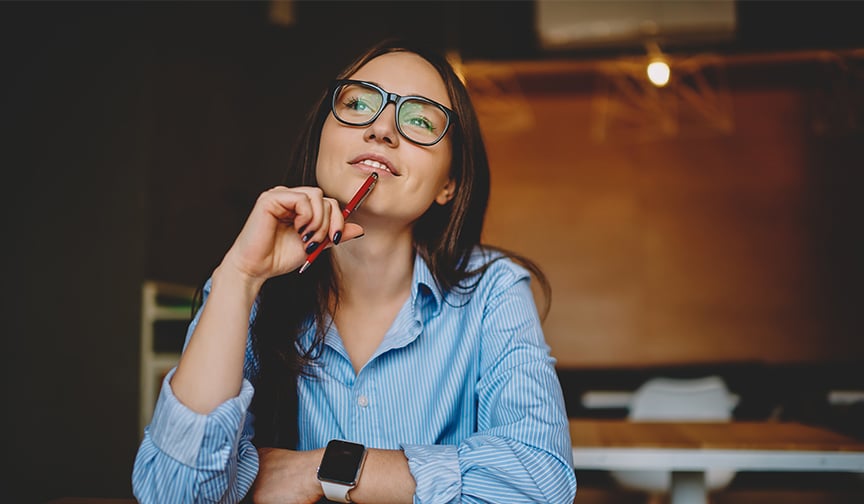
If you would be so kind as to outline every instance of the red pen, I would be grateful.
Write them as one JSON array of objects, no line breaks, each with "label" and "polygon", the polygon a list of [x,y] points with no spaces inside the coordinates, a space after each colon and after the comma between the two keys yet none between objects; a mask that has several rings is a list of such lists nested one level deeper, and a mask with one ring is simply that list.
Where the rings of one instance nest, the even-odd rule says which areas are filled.
[{"label": "red pen", "polygon": [[[354,195],[342,211],[343,218],[346,219],[357,209],[371,192],[378,180],[378,174],[373,171]],[[307,260],[299,270],[301,274],[312,264],[331,240],[329,234],[316,249],[312,253],[307,256]]]}]

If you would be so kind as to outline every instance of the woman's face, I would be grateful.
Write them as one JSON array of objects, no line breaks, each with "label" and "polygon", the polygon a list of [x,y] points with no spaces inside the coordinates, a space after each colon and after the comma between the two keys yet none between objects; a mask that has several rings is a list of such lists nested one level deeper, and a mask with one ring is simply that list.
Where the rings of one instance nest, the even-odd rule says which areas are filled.
[{"label": "woman's face", "polygon": [[[409,225],[419,218],[432,204],[445,204],[452,198],[455,188],[450,176],[452,148],[449,134],[433,146],[419,146],[400,135],[395,122],[395,104],[388,104],[374,122],[365,126],[351,126],[340,123],[330,113],[323,125],[316,168],[318,182],[325,194],[346,204],[371,172],[378,172],[379,179],[376,187],[358,211],[360,215],[391,220],[393,225]],[[407,52],[396,52],[377,56],[348,78],[371,82],[391,93],[426,97],[452,109],[445,84],[434,67],[416,54]]]}]

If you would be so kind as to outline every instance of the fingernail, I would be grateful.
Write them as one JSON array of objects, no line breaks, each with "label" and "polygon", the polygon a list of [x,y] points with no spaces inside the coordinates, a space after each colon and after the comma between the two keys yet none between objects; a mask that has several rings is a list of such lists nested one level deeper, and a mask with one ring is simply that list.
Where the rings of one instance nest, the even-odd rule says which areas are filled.
[{"label": "fingernail", "polygon": [[365,236],[365,233],[363,233],[359,235],[354,238],[355,239],[361,238]]},{"label": "fingernail", "polygon": [[306,228],[306,225],[303,226],[297,230],[297,231],[299,235],[303,235]]},{"label": "fingernail", "polygon": [[340,231],[338,231],[334,233],[333,240],[334,245],[338,245],[338,244],[341,240],[342,236],[342,232]]},{"label": "fingernail", "polygon": [[310,242],[307,246],[305,250],[306,254],[310,254],[311,253],[318,247],[319,243],[317,242]]},{"label": "fingernail", "polygon": [[306,242],[313,236],[314,232],[309,232],[302,237],[302,241],[305,243]]}]

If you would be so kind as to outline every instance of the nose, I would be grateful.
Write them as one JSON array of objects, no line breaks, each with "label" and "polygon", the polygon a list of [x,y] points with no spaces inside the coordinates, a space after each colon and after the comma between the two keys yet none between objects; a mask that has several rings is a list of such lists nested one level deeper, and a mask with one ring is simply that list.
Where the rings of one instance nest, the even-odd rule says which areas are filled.
[{"label": "nose", "polygon": [[376,141],[385,143],[393,147],[398,146],[399,142],[399,134],[396,128],[396,119],[395,115],[396,106],[392,103],[387,103],[381,113],[372,123],[368,125],[365,134],[366,141]]}]

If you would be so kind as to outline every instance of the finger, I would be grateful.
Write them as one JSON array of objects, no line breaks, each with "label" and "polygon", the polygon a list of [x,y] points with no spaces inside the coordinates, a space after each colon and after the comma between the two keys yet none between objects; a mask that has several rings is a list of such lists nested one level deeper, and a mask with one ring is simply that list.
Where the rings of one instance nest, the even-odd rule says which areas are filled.
[{"label": "finger", "polygon": [[351,240],[362,237],[365,233],[363,227],[358,224],[349,222],[345,224],[342,238],[340,243],[344,243]]},{"label": "finger", "polygon": [[313,220],[315,213],[314,198],[309,191],[297,190],[300,188],[289,188],[282,186],[277,186],[261,194],[256,203],[256,208],[260,208],[283,224],[297,228]]},{"label": "finger", "polygon": [[324,205],[323,198],[323,192],[320,188],[314,187],[296,187],[291,190],[304,195],[308,198],[309,207],[303,209],[309,212],[298,213],[294,220],[294,227],[308,243],[311,238],[310,232],[315,233],[321,226],[323,221],[323,209]]},{"label": "finger", "polygon": [[[365,235],[363,227],[356,223],[346,222],[338,243],[339,245],[361,237]],[[333,242],[332,240],[327,243],[325,248],[329,248],[338,244]]]},{"label": "finger", "polygon": [[311,225],[305,229],[309,230],[302,238],[306,243],[305,253],[310,254],[328,238],[329,226],[333,205],[326,197],[322,202],[320,215],[321,225],[316,229],[310,230]]},{"label": "finger", "polygon": [[329,237],[333,244],[336,245],[343,239],[344,228],[345,222],[338,201],[334,199],[327,198],[325,203],[329,203],[330,208],[329,221]]},{"label": "finger", "polygon": [[298,209],[294,208],[298,205],[308,205],[308,197],[303,193],[291,190],[285,187],[277,186],[260,194],[256,202],[255,206],[262,209],[279,220],[291,224],[296,216]]}]

